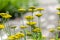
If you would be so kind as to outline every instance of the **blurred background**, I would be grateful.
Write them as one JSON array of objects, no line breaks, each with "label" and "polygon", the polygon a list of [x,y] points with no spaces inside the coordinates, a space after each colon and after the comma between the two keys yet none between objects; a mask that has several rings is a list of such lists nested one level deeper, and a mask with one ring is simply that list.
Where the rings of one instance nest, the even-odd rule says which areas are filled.
[{"label": "blurred background", "polygon": [[[18,11],[18,9],[22,7],[22,8],[25,8],[27,10],[29,7],[31,7],[31,6],[35,6],[36,8],[39,8],[40,7],[44,8],[45,10],[42,12],[43,13],[43,16],[41,17],[40,22],[41,22],[41,27],[43,30],[42,30],[43,35],[45,35],[48,38],[48,37],[51,37],[52,35],[49,35],[50,33],[48,32],[49,28],[56,28],[57,24],[56,22],[57,22],[58,19],[58,15],[56,14],[58,12],[56,9],[57,8],[60,7],[60,0],[0,0],[0,13],[6,13],[6,12],[12,15],[13,17],[11,18],[11,20],[7,22],[6,22],[7,25],[9,23],[9,25],[14,25],[14,26],[17,26],[17,28],[16,28],[16,32],[18,32],[20,30],[19,27],[22,23],[21,23],[22,20],[21,20],[20,13]],[[26,11],[26,13],[23,15],[24,23],[26,25],[26,21],[25,18],[24,18],[26,15],[31,15],[31,13]],[[3,35],[2,36],[3,37],[3,40],[6,39],[8,34],[6,34],[6,32],[2,32]],[[34,14],[39,13],[39,12],[34,12]],[[36,19],[34,19],[34,21],[38,21],[36,20],[37,18],[35,17]],[[0,17],[0,21],[1,21],[1,17]],[[12,33],[13,33],[13,32]],[[54,36],[54,35],[53,35]],[[1,40],[1,39],[0,40]]]}]

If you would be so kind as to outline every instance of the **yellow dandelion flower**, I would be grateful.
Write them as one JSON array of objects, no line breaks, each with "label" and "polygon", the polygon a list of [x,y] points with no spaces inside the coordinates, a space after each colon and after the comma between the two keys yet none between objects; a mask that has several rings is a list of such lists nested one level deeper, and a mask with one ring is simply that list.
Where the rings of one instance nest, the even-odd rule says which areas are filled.
[{"label": "yellow dandelion flower", "polygon": [[14,37],[16,36],[12,35],[8,37],[8,40],[14,40],[16,38]]},{"label": "yellow dandelion flower", "polygon": [[2,17],[8,19],[6,18],[10,18],[13,17],[9,14],[6,14],[2,15]]},{"label": "yellow dandelion flower", "polygon": [[25,18],[28,20],[32,20],[33,18],[33,16],[26,16]]},{"label": "yellow dandelion flower", "polygon": [[57,12],[58,15],[60,15],[60,12]]},{"label": "yellow dandelion flower", "polygon": [[19,39],[21,37],[18,35],[19,36],[15,35],[15,39]]},{"label": "yellow dandelion flower", "polygon": [[38,17],[41,17],[43,15],[40,13],[35,15]]},{"label": "yellow dandelion flower", "polygon": [[4,29],[4,25],[2,24],[0,24],[0,29]]},{"label": "yellow dandelion flower", "polygon": [[0,13],[1,16],[7,14],[5,13]]},{"label": "yellow dandelion flower", "polygon": [[59,8],[56,9],[59,10],[60,10],[60,6]]},{"label": "yellow dandelion flower", "polygon": [[23,12],[27,11],[26,10],[22,8],[21,8],[19,9],[18,10],[18,11]]},{"label": "yellow dandelion flower", "polygon": [[11,18],[12,16],[10,14],[6,13],[0,13],[0,15],[4,18]]},{"label": "yellow dandelion flower", "polygon": [[35,7],[33,6],[31,6],[30,9],[35,9]]},{"label": "yellow dandelion flower", "polygon": [[48,30],[51,32],[54,32],[56,30],[52,28]]},{"label": "yellow dandelion flower", "polygon": [[24,33],[23,33],[18,32],[18,34],[17,32],[15,36],[17,37],[15,38],[20,38],[25,36]]},{"label": "yellow dandelion flower", "polygon": [[29,12],[33,12],[33,9],[28,9]]},{"label": "yellow dandelion flower", "polygon": [[37,8],[38,11],[40,11],[44,10],[44,8]]},{"label": "yellow dandelion flower", "polygon": [[15,34],[16,37],[14,38],[20,38],[21,37],[20,33]]},{"label": "yellow dandelion flower", "polygon": [[60,26],[56,28],[58,29],[56,30],[60,30]]},{"label": "yellow dandelion flower", "polygon": [[41,32],[41,29],[40,28],[36,28],[31,31],[35,32]]},{"label": "yellow dandelion flower", "polygon": [[33,26],[31,25],[36,25],[36,22],[27,22],[27,25]]},{"label": "yellow dandelion flower", "polygon": [[27,28],[27,26],[21,25],[20,28],[22,29]]},{"label": "yellow dandelion flower", "polygon": [[24,37],[25,36],[24,33],[20,33],[21,37]]}]

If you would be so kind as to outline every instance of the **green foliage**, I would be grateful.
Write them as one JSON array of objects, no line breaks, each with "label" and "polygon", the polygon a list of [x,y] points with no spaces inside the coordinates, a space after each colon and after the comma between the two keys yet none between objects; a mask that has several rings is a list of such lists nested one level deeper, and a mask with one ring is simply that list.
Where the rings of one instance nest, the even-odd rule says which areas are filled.
[{"label": "green foliage", "polygon": [[[0,0],[0,10],[4,8],[12,8],[10,7],[18,8],[22,7],[27,8],[28,7],[30,2],[28,1],[30,0]],[[36,4],[36,1],[32,0],[33,3]]]},{"label": "green foliage", "polygon": [[6,6],[7,5],[9,0],[0,0],[0,10]]},{"label": "green foliage", "polygon": [[[31,3],[30,0],[0,0],[0,12],[4,12],[8,11],[10,14],[14,16],[15,13],[19,14],[17,13],[19,13],[18,10],[18,9],[22,7],[23,8],[27,9],[29,7],[29,3]],[[36,4],[35,1],[31,1],[35,4],[32,5]],[[21,15],[19,15],[19,16],[20,16]]]},{"label": "green foliage", "polygon": [[55,40],[58,40],[58,33],[56,33],[56,35]]}]

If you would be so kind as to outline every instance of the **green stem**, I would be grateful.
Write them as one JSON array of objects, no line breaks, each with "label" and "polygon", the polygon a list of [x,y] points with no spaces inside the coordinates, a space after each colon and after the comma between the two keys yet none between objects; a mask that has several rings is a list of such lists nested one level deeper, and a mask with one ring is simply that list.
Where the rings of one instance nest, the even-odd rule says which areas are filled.
[{"label": "green stem", "polygon": [[58,33],[56,33],[56,37],[55,40],[58,40]]},{"label": "green stem", "polygon": [[[31,29],[32,30],[30,25],[30,31],[31,32],[32,32]],[[29,19],[29,24],[30,24],[30,20]]]},{"label": "green stem", "polygon": [[40,17],[38,17],[38,26],[40,29]]},{"label": "green stem", "polygon": [[15,33],[15,27],[14,29],[14,35]]},{"label": "green stem", "polygon": [[[10,37],[11,33],[9,23],[8,23],[9,35]],[[9,22],[9,19],[8,20]]]},{"label": "green stem", "polygon": [[[32,17],[33,15],[34,10],[32,8]],[[32,21],[33,23],[33,18]]]},{"label": "green stem", "polygon": [[39,32],[39,37],[38,35],[39,39],[40,40],[42,40],[42,34],[43,33]]},{"label": "green stem", "polygon": [[32,36],[33,40],[36,40],[35,33],[32,32]]},{"label": "green stem", "polygon": [[21,13],[22,23],[24,26],[24,21],[22,15],[23,17],[23,13]]},{"label": "green stem", "polygon": [[36,33],[36,40],[38,40],[38,33]]},{"label": "green stem", "polygon": [[24,40],[26,40],[26,33],[24,29],[24,35],[25,33]]}]

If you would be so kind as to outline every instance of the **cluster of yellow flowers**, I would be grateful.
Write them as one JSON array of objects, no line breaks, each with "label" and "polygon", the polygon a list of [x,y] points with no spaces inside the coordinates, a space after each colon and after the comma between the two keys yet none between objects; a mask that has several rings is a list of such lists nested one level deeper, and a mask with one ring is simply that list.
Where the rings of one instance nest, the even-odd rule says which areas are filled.
[{"label": "cluster of yellow flowers", "polygon": [[2,17],[7,19],[12,17],[10,14],[6,13],[0,13],[0,17],[1,15]]},{"label": "cluster of yellow flowers", "polygon": [[[36,8],[33,6],[31,7],[27,10],[27,11],[32,13],[32,15],[25,16],[25,19],[29,22],[25,23],[29,26],[31,26],[31,32],[30,32],[27,32],[27,35],[30,36],[33,34],[31,33],[32,32],[35,33],[41,33],[41,28],[40,28],[36,26],[37,22],[34,22],[33,19],[34,19],[33,12],[37,11],[41,11],[45,9],[43,8]],[[26,11],[25,9],[21,8],[19,9],[18,10],[18,11],[23,13],[24,12]],[[38,17],[40,17],[44,14],[40,13],[37,13],[36,16]],[[21,25],[20,28],[23,29],[27,28],[27,26],[23,25]],[[24,31],[25,31],[25,30],[24,29]],[[26,32],[25,33],[26,35]]]},{"label": "cluster of yellow flowers", "polygon": [[14,35],[9,36],[7,39],[10,40],[17,40],[23,37],[24,37],[24,33],[21,33],[19,32]]},{"label": "cluster of yellow flowers", "polygon": [[[44,10],[44,8],[36,8],[33,6],[31,6],[28,10],[29,12],[40,11]],[[22,8],[19,8],[18,11],[23,12],[27,11],[26,10]]]},{"label": "cluster of yellow flowers", "polygon": [[[28,20],[28,22],[26,23],[28,26],[31,26],[32,29],[31,30],[33,33],[42,33],[42,29],[41,28],[39,28],[40,27],[40,24],[38,25],[39,27],[36,27],[37,22],[34,22],[33,18],[34,19],[33,15],[29,15],[25,17],[27,21]],[[19,32],[14,35],[10,35],[10,36],[8,36],[8,38],[7,38],[8,40],[16,40],[17,39],[17,40],[23,37],[25,37],[26,36],[26,33],[24,32],[24,33],[21,33]],[[32,12],[32,14],[33,14],[34,11],[41,11],[44,10],[44,8],[36,8],[33,6],[28,9],[29,12]],[[10,14],[7,13],[0,13],[0,16],[2,16],[2,18],[8,19],[12,17]],[[39,18],[43,15],[42,13],[38,13],[34,15],[36,16]],[[21,12],[21,13],[25,12],[26,10],[22,8],[18,9],[19,12]],[[55,32],[55,29],[54,28],[49,29],[49,32],[51,32],[51,33]],[[0,29],[4,29],[5,26],[3,24],[0,24]],[[20,26],[21,29],[24,29],[27,28],[27,26],[23,25]],[[27,34],[28,36],[31,36],[32,34],[31,32],[27,32]],[[59,12],[57,13],[60,16],[60,8],[57,8],[57,10],[59,10]],[[41,34],[42,35],[42,38],[46,38],[47,37]],[[60,30],[60,26],[57,27],[57,30]],[[16,26],[13,26],[11,28],[16,28]],[[49,40],[56,40],[52,38],[52,39]],[[38,21],[40,21],[39,19]],[[40,23],[40,22],[39,22]],[[35,27],[35,28],[34,27]],[[25,31],[25,30],[24,30]],[[40,36],[39,36],[40,37]]]},{"label": "cluster of yellow flowers", "polygon": [[[41,29],[40,28],[36,28],[32,30],[34,32],[41,32]],[[31,25],[36,25],[36,22],[27,22],[27,24],[31,26]],[[52,33],[56,31],[56,29],[53,28],[49,29],[49,32],[51,32]],[[43,14],[40,13],[36,14],[37,17],[41,17]],[[41,11],[44,10],[44,8],[37,8],[38,11]],[[56,13],[59,15],[60,18],[60,8],[57,8],[57,10],[59,10],[59,12]],[[29,9],[30,12],[34,11],[32,9],[35,9],[33,6],[31,9]],[[57,27],[57,30],[60,30],[60,26],[59,27]],[[55,39],[50,39],[50,40],[55,40]],[[33,18],[29,18],[29,20]],[[26,18],[27,20],[28,18]],[[60,39],[57,39],[60,40]],[[28,17],[28,16],[27,16]],[[45,36],[46,37],[46,36]]]}]

